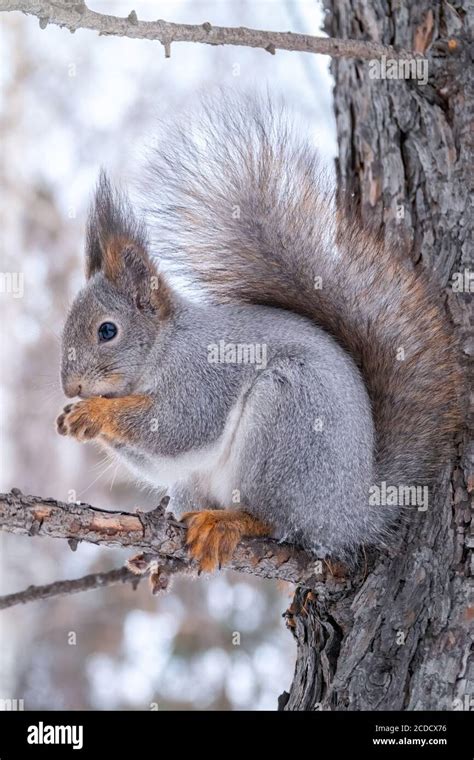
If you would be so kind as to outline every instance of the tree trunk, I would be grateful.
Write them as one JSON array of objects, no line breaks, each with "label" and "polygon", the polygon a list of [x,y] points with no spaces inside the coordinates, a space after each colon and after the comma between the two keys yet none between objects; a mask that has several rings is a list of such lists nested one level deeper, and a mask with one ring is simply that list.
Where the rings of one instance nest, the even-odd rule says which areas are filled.
[{"label": "tree trunk", "polygon": [[[381,0],[328,0],[327,32],[333,36],[374,40],[426,53],[429,61],[429,83],[424,85],[412,80],[370,79],[368,63],[340,60],[334,62],[335,104],[340,152],[337,168],[339,184],[350,186],[360,201],[363,216],[381,226],[386,239],[403,239],[414,262],[433,271],[460,339],[464,363],[474,348],[469,331],[469,292],[456,293],[450,288],[453,275],[474,267],[468,251],[470,157],[468,149],[468,117],[464,102],[470,73],[467,54],[468,27],[467,4],[419,0],[400,3]],[[287,615],[298,647],[295,677],[289,693],[280,697],[281,710],[435,710],[471,709],[474,702],[474,665],[468,661],[469,623],[474,611],[468,596],[472,536],[469,543],[469,492],[474,486],[474,477],[468,473],[468,412],[456,464],[440,474],[435,499],[426,512],[410,511],[406,525],[400,528],[398,545],[369,564],[370,569],[347,582],[344,592],[324,591],[308,597],[300,588]]]}]

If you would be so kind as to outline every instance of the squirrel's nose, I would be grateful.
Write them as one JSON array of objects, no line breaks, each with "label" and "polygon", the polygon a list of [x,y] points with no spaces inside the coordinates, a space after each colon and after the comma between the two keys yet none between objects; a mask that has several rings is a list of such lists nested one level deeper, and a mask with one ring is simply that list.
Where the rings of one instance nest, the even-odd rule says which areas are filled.
[{"label": "squirrel's nose", "polygon": [[65,383],[64,390],[66,396],[70,398],[74,397],[79,396],[82,390],[82,385],[75,381],[69,381]]}]

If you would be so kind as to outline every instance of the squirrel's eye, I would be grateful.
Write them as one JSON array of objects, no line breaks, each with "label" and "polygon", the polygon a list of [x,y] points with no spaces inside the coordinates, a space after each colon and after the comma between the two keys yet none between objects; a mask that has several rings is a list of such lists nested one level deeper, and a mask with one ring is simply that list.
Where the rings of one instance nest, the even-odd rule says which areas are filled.
[{"label": "squirrel's eye", "polygon": [[117,332],[117,328],[115,324],[111,322],[104,322],[99,326],[98,331],[99,341],[102,342],[108,341],[112,339],[116,336]]}]

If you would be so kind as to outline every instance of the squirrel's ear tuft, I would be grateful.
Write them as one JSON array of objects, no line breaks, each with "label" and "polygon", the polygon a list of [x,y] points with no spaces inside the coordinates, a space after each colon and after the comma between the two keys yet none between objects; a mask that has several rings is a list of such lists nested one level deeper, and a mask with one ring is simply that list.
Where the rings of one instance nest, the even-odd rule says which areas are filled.
[{"label": "squirrel's ear tuft", "polygon": [[136,218],[127,196],[113,187],[104,170],[101,170],[92,204],[89,213],[86,243],[86,274],[88,278],[100,271],[112,279],[116,276],[122,267],[121,252],[124,247],[135,247],[142,250],[146,255],[147,237],[145,225]]},{"label": "squirrel's ear tuft", "polygon": [[163,317],[170,315],[172,299],[170,290],[157,270],[147,251],[148,243],[145,225],[136,218],[128,198],[120,192],[113,188],[105,172],[101,170],[95,196],[89,215],[86,244],[86,273],[87,279],[99,272],[133,298],[140,309],[158,311]]}]

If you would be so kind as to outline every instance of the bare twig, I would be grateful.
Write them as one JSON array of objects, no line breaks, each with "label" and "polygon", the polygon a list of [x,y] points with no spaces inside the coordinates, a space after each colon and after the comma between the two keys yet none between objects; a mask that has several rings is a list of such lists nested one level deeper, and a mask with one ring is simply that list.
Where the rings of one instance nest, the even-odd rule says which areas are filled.
[{"label": "bare twig", "polygon": [[30,602],[59,596],[72,594],[93,589],[114,585],[120,583],[130,582],[134,584],[139,582],[140,578],[126,567],[122,567],[108,572],[90,574],[78,579],[59,581],[50,584],[39,586],[30,586],[23,591],[7,595],[0,597],[0,611],[13,606]]},{"label": "bare twig", "polygon": [[[122,583],[130,583],[135,588],[143,577],[148,576],[152,593],[155,594],[166,589],[172,576],[178,573],[189,573],[191,569],[181,560],[170,558],[162,558],[158,561],[153,555],[141,554],[129,560],[126,566],[106,572],[89,574],[78,579],[53,582],[53,583],[40,586],[33,585],[22,591],[0,597],[0,610],[34,601],[65,595],[72,594]],[[78,540],[74,538],[69,540],[70,544]]]},{"label": "bare twig", "polygon": [[[82,503],[64,503],[54,499],[23,495],[17,488],[8,494],[0,494],[0,529],[12,533],[33,536],[46,536],[67,540],[74,545],[78,542],[85,541],[106,546],[119,546],[144,554],[143,569],[136,562],[131,565],[135,572],[143,572],[151,576],[153,589],[158,589],[164,586],[158,578],[157,568],[164,577],[172,574],[185,572],[195,574],[197,569],[195,563],[189,559],[185,545],[185,528],[160,506],[150,512],[131,513],[101,510]],[[319,583],[326,591],[340,590],[345,581],[331,574],[331,569],[302,549],[270,539],[245,539],[239,544],[227,568],[265,578],[280,580],[315,588]],[[153,568],[153,558],[157,567]]]},{"label": "bare twig", "polygon": [[82,0],[0,0],[0,11],[20,11],[38,18],[43,29],[49,24],[55,24],[68,29],[72,32],[82,28],[96,31],[101,35],[110,35],[159,41],[164,47],[166,56],[169,57],[172,43],[179,42],[193,42],[202,44],[243,46],[262,49],[274,55],[277,49],[329,55],[336,58],[346,57],[364,60],[380,59],[384,56],[397,59],[414,57],[416,53],[369,41],[327,38],[289,32],[278,32],[258,30],[244,27],[227,27],[213,26],[208,22],[198,25],[170,23],[163,20],[149,21],[139,20],[135,11],[131,11],[128,17],[119,17],[100,13],[90,10]]}]

